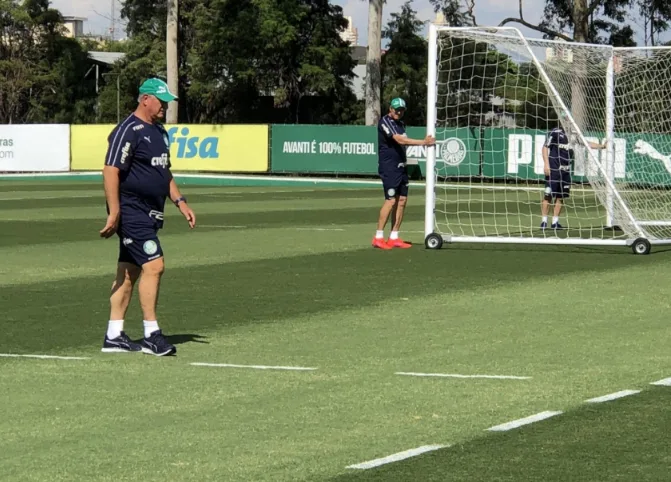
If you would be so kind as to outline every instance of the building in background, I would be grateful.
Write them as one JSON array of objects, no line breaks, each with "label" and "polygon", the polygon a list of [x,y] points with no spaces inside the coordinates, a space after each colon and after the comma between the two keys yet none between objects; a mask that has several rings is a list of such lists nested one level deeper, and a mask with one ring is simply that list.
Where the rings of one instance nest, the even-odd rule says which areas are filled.
[{"label": "building in background", "polygon": [[344,18],[348,21],[348,25],[346,29],[340,33],[341,37],[345,42],[349,42],[353,46],[358,45],[358,29],[353,27],[352,17],[349,16]]},{"label": "building in background", "polygon": [[63,23],[66,30],[65,36],[72,38],[80,38],[84,36],[84,23],[87,19],[83,17],[65,16],[63,18],[64,22]]}]

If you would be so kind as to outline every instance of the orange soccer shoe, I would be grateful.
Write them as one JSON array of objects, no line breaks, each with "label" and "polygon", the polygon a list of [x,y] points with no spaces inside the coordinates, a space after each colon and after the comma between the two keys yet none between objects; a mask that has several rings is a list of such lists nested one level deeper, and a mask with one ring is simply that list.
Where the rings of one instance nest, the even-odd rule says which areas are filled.
[{"label": "orange soccer shoe", "polygon": [[406,242],[399,238],[395,239],[390,239],[386,242],[390,249],[391,248],[401,248],[405,249],[413,247],[412,246],[412,244]]},{"label": "orange soccer shoe", "polygon": [[392,249],[392,246],[389,246],[387,242],[385,242],[384,238],[373,238],[372,245],[373,247],[381,249],[386,250]]}]

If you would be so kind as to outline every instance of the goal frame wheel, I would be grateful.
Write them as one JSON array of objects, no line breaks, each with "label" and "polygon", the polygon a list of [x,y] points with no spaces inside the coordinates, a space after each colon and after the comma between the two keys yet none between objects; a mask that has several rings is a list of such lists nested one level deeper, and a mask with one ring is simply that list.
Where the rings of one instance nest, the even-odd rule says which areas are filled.
[{"label": "goal frame wheel", "polygon": [[428,249],[441,249],[444,241],[441,235],[436,233],[432,233],[425,237],[425,247]]},{"label": "goal frame wheel", "polygon": [[643,238],[636,238],[632,244],[632,250],[634,254],[639,255],[646,255],[650,253],[651,247],[650,243],[647,239]]}]

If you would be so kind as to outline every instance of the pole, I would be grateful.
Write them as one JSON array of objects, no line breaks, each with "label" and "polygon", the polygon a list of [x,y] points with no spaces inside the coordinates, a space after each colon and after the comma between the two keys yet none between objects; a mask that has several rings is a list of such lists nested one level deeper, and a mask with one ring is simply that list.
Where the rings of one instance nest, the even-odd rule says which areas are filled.
[{"label": "pole", "polygon": [[[614,112],[615,108],[614,89],[614,59],[615,53],[612,52],[609,60],[607,69],[606,96],[606,140],[607,144],[606,149],[606,175],[614,184],[614,160],[615,156],[614,135]],[[613,222],[613,210],[614,206],[613,199],[613,189],[609,184],[607,187],[607,197],[606,208],[607,214],[606,229],[614,229]]]},{"label": "pole", "polygon": [[[178,63],[178,0],[167,0],[168,4],[167,17],[166,42],[166,54],[167,80],[168,88],[174,95],[179,96],[178,89],[179,68]],[[168,109],[166,113],[166,123],[173,124],[178,123],[178,102],[173,101],[168,104]]]},{"label": "pole", "polygon": [[120,74],[117,74],[117,79],[116,83],[117,87],[117,124],[121,123],[120,122]]},{"label": "pole", "polygon": [[[437,30],[436,25],[430,23],[429,28],[427,98],[427,119],[426,134],[435,136],[435,127],[437,114],[436,110],[437,98]],[[427,148],[427,158],[425,171],[425,226],[424,230],[425,238],[434,232],[435,218],[435,169],[436,147],[432,146]]]}]

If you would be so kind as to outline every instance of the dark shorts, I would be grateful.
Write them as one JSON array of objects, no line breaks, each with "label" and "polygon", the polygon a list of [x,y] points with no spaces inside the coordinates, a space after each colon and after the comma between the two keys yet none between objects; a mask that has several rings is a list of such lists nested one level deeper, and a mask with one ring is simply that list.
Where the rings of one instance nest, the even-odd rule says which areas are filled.
[{"label": "dark shorts", "polygon": [[407,197],[408,193],[409,178],[407,172],[404,170],[397,170],[393,171],[379,171],[379,174],[382,181],[385,199],[389,200],[398,196]]},{"label": "dark shorts", "polygon": [[559,170],[551,169],[551,175],[545,177],[545,196],[555,198],[567,198],[570,196],[571,180],[571,176],[570,171],[564,170]]},{"label": "dark shorts", "polygon": [[118,261],[132,264],[140,266],[148,262],[163,256],[163,251],[154,226],[130,225],[121,225],[117,233],[119,240],[119,254]]}]

